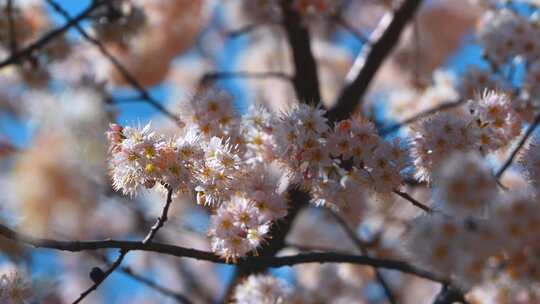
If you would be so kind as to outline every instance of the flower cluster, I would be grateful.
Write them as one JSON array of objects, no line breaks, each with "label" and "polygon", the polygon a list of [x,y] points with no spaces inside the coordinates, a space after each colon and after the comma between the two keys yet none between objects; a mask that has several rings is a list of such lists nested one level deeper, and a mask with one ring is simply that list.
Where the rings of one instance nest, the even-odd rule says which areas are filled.
[{"label": "flower cluster", "polygon": [[521,119],[512,107],[511,101],[504,93],[500,93],[493,91],[486,91],[476,100],[470,101],[470,110],[473,115],[478,126],[478,139],[480,148],[484,152],[494,151],[505,146],[521,132]]},{"label": "flower cluster", "polygon": [[[490,62],[494,71],[500,70],[505,66],[514,66],[519,65],[519,62],[524,63],[525,71],[525,75],[521,81],[521,86],[519,89],[519,96],[515,99],[514,106],[514,110],[520,113],[523,119],[531,122],[534,116],[538,114],[540,106],[537,101],[540,93],[540,77],[540,64],[538,63],[540,54],[540,44],[536,38],[540,32],[540,20],[537,14],[531,14],[530,18],[506,8],[488,10],[484,15],[479,25],[478,32],[478,36],[481,46],[483,47],[486,59]],[[508,79],[506,84],[500,83],[498,89],[502,89],[507,90],[513,79]],[[506,78],[515,77],[511,75]]]},{"label": "flower cluster", "polygon": [[539,34],[540,27],[537,19],[533,17],[529,21],[511,10],[505,9],[487,11],[483,17],[479,26],[478,33],[479,40],[484,49],[486,56],[496,64],[502,64],[517,56],[522,56],[529,60],[535,60],[540,54],[540,43],[534,38]]},{"label": "flower cluster", "polygon": [[400,172],[407,166],[405,151],[401,149],[399,142],[389,143],[381,139],[377,134],[373,125],[367,121],[360,119],[351,119],[343,120],[336,124],[332,131],[328,126],[324,111],[304,105],[302,105],[285,115],[282,124],[278,124],[277,153],[295,175],[293,179],[299,182],[307,188],[323,184],[332,183],[331,178],[340,185],[342,177],[348,177],[360,184],[364,184],[376,192],[390,192],[401,185]]},{"label": "flower cluster", "polygon": [[416,219],[414,226],[408,236],[407,247],[414,262],[434,270],[443,275],[452,275],[465,287],[481,282],[488,259],[496,253],[497,245],[500,245],[491,223],[467,218],[452,217],[441,215],[433,215]]},{"label": "flower cluster", "polygon": [[407,243],[408,249],[417,264],[427,265],[441,274],[453,278],[466,289],[490,279],[503,280],[529,284],[540,280],[540,264],[536,257],[539,252],[537,230],[540,226],[540,215],[536,196],[529,191],[503,193],[498,191],[495,179],[483,164],[481,159],[473,154],[455,154],[445,161],[434,178],[434,198],[440,200],[441,210],[414,221],[414,225],[411,229]]},{"label": "flower cluster", "polygon": [[323,148],[330,129],[322,109],[318,108],[314,108],[304,104],[300,104],[284,114],[281,119],[276,128],[276,145],[275,152],[277,156],[285,165],[290,171],[295,182],[300,182],[307,188],[312,180],[317,177],[319,172],[332,165],[332,160],[328,150]]},{"label": "flower cluster", "polygon": [[258,247],[264,239],[269,230],[270,222],[266,221],[259,208],[256,206],[254,201],[249,200],[245,197],[235,196],[229,201],[217,210],[217,213],[211,217],[211,226],[209,233],[212,237],[212,250],[222,256],[228,259],[234,259],[244,256],[249,252]]},{"label": "flower cluster", "polygon": [[212,137],[229,138],[232,143],[237,139],[239,130],[239,118],[233,109],[231,96],[222,91],[206,90],[197,94],[182,105],[182,116],[186,118],[186,122],[200,134],[207,139]]},{"label": "flower cluster", "polygon": [[284,281],[269,275],[251,275],[243,282],[236,287],[233,295],[234,303],[251,304],[278,304],[291,303],[294,296],[292,288]]},{"label": "flower cluster", "polygon": [[438,166],[448,154],[454,151],[465,151],[476,144],[474,129],[470,127],[472,118],[465,113],[461,115],[455,115],[449,112],[441,112],[421,121],[414,129],[415,133],[413,149],[413,154],[414,164],[417,171],[416,176],[421,180],[429,180],[434,168]]},{"label": "flower cluster", "polygon": [[110,165],[114,188],[132,196],[142,187],[151,189],[157,183],[171,188],[177,193],[195,193],[199,204],[208,206],[214,209],[210,234],[214,251],[226,258],[238,258],[258,248],[272,223],[287,214],[286,189],[290,183],[298,184],[311,193],[315,204],[334,208],[347,214],[347,220],[358,222],[364,206],[363,198],[369,193],[389,193],[401,186],[401,173],[407,165],[407,155],[398,142],[390,143],[383,140],[378,136],[372,123],[359,119],[350,119],[339,122],[331,129],[322,109],[305,105],[298,105],[283,114],[273,114],[261,107],[252,107],[242,119],[233,111],[231,97],[224,93],[211,90],[195,96],[189,100],[189,105],[183,113],[186,123],[184,135],[174,139],[154,133],[148,125],[143,128],[112,126],[108,134],[111,156]]},{"label": "flower cluster", "polygon": [[452,112],[440,112],[423,120],[414,128],[415,134],[413,149],[414,159],[417,171],[416,176],[422,180],[430,180],[430,175],[448,155],[455,151],[465,152],[470,151],[478,151],[484,154],[496,151],[506,146],[521,133],[522,118],[513,109],[511,100],[505,94],[492,91],[486,91],[474,100],[469,101],[469,112],[459,108]]}]

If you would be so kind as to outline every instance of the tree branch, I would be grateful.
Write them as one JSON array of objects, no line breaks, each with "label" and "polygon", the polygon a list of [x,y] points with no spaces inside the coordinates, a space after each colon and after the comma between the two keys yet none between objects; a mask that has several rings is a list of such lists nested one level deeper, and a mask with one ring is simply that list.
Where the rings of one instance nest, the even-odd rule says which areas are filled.
[{"label": "tree branch", "polygon": [[13,54],[6,59],[0,62],[0,69],[7,66],[18,63],[23,59],[32,55],[36,51],[40,49],[59,36],[66,32],[70,28],[76,25],[83,20],[87,18],[98,8],[104,5],[108,1],[94,1],[91,5],[82,12],[74,17],[68,22],[62,26],[55,29],[42,36],[41,38],[22,49]]},{"label": "tree branch", "polygon": [[161,214],[156,221],[142,242],[144,244],[150,243],[154,238],[159,229],[163,226],[168,219],[168,212],[170,208],[170,206],[172,202],[172,198],[173,190],[170,186],[166,186],[167,192],[167,196],[165,205],[162,210]]},{"label": "tree branch", "polygon": [[459,106],[463,104],[466,100],[459,100],[455,101],[443,103],[437,106],[427,110],[419,113],[401,122],[395,124],[382,130],[380,133],[383,136],[390,134],[398,130],[403,127],[411,124],[426,117],[430,116],[438,112],[454,108]]},{"label": "tree branch", "polygon": [[[292,80],[296,95],[300,102],[315,105],[321,102],[320,92],[316,62],[311,49],[309,32],[300,15],[293,9],[291,0],[281,0],[280,5],[283,15],[282,23],[291,49],[294,68],[294,73]],[[272,227],[268,243],[261,248],[257,253],[262,257],[272,257],[280,250],[285,247],[285,239],[297,215],[302,208],[308,204],[309,200],[309,194],[304,191],[292,188],[288,190],[290,208],[288,213],[282,220]],[[227,302],[231,295],[236,284],[244,277],[253,273],[262,272],[266,270],[269,266],[264,264],[252,264],[241,263],[237,269],[227,289],[224,302]]]},{"label": "tree branch", "polygon": [[[16,232],[4,225],[0,224],[0,235],[17,242],[39,248],[46,248],[64,251],[77,252],[90,250],[109,249],[118,249],[128,251],[142,251],[158,253],[179,257],[189,258],[221,264],[225,264],[234,265],[234,262],[225,260],[211,252],[202,251],[178,246],[154,242],[150,242],[146,244],[136,241],[103,240],[101,241],[63,241],[37,238]],[[273,256],[253,256],[240,259],[235,265],[250,265],[256,267],[271,267],[275,268],[306,263],[347,263],[372,266],[392,270],[398,271],[441,283],[448,283],[448,279],[419,268],[402,261],[387,259],[379,259],[361,255],[346,254],[331,252],[313,252],[301,254],[277,257]]]},{"label": "tree branch", "polygon": [[397,44],[403,30],[407,24],[413,17],[416,11],[422,2],[422,0],[405,0],[399,9],[394,12],[387,13],[382,19],[377,27],[370,36],[369,41],[373,44],[364,46],[362,51],[356,59],[352,68],[349,72],[346,78],[347,83],[340,94],[334,107],[332,107],[328,113],[328,118],[332,121],[337,121],[348,118],[351,113],[355,110],[369,86],[376,73],[386,58]]},{"label": "tree branch", "polygon": [[108,269],[108,270],[101,275],[99,279],[95,280],[94,284],[89,288],[82,293],[81,292],[80,296],[72,303],[75,304],[79,303],[100,286],[102,282],[106,280],[110,274],[111,274],[119,267],[128,251],[128,250],[124,249],[120,249],[119,254],[117,258],[114,262]]},{"label": "tree branch", "polygon": [[293,77],[285,73],[281,72],[272,72],[274,71],[266,72],[256,72],[236,71],[231,72],[214,72],[208,73],[202,76],[201,83],[207,83],[215,80],[224,79],[238,78],[255,79],[278,79],[286,81],[292,81]]},{"label": "tree branch", "polygon": [[293,57],[294,70],[293,83],[295,87],[296,94],[300,102],[316,105],[322,101],[321,99],[316,62],[311,48],[309,32],[300,15],[294,9],[291,4],[292,0],[281,0],[281,7],[283,14],[283,24]]},{"label": "tree branch", "polygon": [[243,35],[246,34],[251,33],[256,30],[266,25],[275,25],[275,23],[269,22],[267,23],[260,23],[248,24],[237,29],[231,30],[226,32],[226,36],[233,39]]},{"label": "tree branch", "polygon": [[421,203],[415,199],[410,195],[408,193],[397,190],[394,190],[393,192],[404,199],[408,201],[416,207],[417,207],[428,213],[430,213],[434,211],[429,207]]}]

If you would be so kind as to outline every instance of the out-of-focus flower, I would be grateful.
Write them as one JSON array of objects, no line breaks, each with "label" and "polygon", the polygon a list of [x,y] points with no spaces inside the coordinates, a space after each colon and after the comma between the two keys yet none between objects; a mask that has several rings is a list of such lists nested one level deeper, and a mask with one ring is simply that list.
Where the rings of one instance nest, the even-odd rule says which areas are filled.
[{"label": "out-of-focus flower", "polygon": [[233,295],[234,303],[251,304],[279,304],[290,303],[293,297],[293,289],[284,281],[269,275],[251,275],[243,282],[236,287]]},{"label": "out-of-focus flower", "polygon": [[497,255],[503,243],[496,238],[495,229],[492,228],[491,223],[470,218],[464,219],[440,215],[424,216],[415,220],[412,229],[409,233],[406,246],[409,253],[411,262],[429,267],[442,275],[458,277],[457,283],[467,288],[482,281],[488,257]]},{"label": "out-of-focus flower", "polygon": [[208,232],[212,238],[212,250],[224,258],[233,261],[240,257],[244,256],[249,252],[255,250],[264,242],[270,227],[270,222],[267,222],[254,202],[240,196],[233,196],[231,200],[223,204],[211,218],[211,226]]},{"label": "out-of-focus flower", "polygon": [[[208,6],[210,1],[198,0],[171,0],[165,1],[135,0],[133,6],[132,15],[127,15],[126,23],[120,26],[133,26],[135,31],[127,42],[110,41],[106,44],[113,54],[140,83],[145,86],[155,85],[165,79],[171,63],[175,56],[189,49],[194,43],[208,17]],[[128,83],[124,77],[108,62],[104,62],[100,69],[104,69],[99,73],[107,79],[111,80],[118,85],[124,85]],[[140,25],[141,19],[137,7],[145,12],[145,21],[141,28],[137,29]]]},{"label": "out-of-focus flower", "polygon": [[483,160],[477,155],[472,153],[466,154],[457,153],[452,155],[444,161],[436,171],[433,181],[435,187],[435,193],[436,197],[440,198],[442,208],[452,213],[466,215],[474,214],[481,215],[483,211],[486,211],[486,207],[493,204],[498,193],[496,182],[488,168],[483,164]]}]

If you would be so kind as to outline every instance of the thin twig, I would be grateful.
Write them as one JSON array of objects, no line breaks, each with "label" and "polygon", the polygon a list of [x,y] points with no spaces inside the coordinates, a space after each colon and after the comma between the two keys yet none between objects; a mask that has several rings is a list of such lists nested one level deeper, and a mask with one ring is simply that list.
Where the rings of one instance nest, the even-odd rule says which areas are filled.
[{"label": "thin twig", "polygon": [[[334,211],[329,211],[333,217],[343,229],[349,238],[355,245],[361,254],[367,254],[367,243],[358,238],[356,234],[342,217]],[[381,272],[375,267],[373,267],[377,281],[381,285],[388,300],[392,304],[397,304],[396,299],[389,285],[386,281]]]},{"label": "thin twig", "polygon": [[421,203],[408,194],[408,193],[397,190],[392,191],[399,196],[403,198],[411,203],[415,206],[419,208],[428,213],[430,213],[434,211],[429,207]]},{"label": "thin twig", "polygon": [[[166,296],[174,299],[181,303],[189,304],[192,303],[186,296],[173,290],[166,287],[160,285],[154,281],[141,275],[134,271],[130,267],[126,266],[122,266],[117,269],[127,276]],[[112,266],[112,264],[105,255],[94,255],[101,260],[107,265]]]},{"label": "thin twig", "polygon": [[156,221],[142,242],[144,244],[146,244],[152,241],[158,231],[165,223],[168,219],[168,212],[170,208],[171,202],[172,204],[172,198],[173,190],[170,186],[166,186],[168,191],[167,192],[167,196],[166,203],[162,210],[161,214]]},{"label": "thin twig", "polygon": [[202,76],[201,83],[206,83],[211,82],[216,80],[225,79],[243,78],[250,79],[262,79],[260,80],[269,79],[278,79],[290,82],[293,78],[292,76],[282,72],[272,72],[274,71],[266,72],[258,72],[236,71],[231,72],[214,72],[208,73]]},{"label": "thin twig", "polygon": [[330,16],[331,20],[335,21],[335,22],[346,30],[362,43],[365,44],[369,44],[370,42],[369,38],[364,34],[350,24],[341,15],[337,14],[334,14]]},{"label": "thin twig", "polygon": [[401,128],[416,122],[417,121],[437,113],[438,112],[448,110],[459,106],[463,104],[466,100],[460,99],[460,100],[449,102],[443,103],[437,106],[419,113],[411,117],[384,129],[380,133],[382,136],[387,135],[397,131]]},{"label": "thin twig", "polygon": [[348,254],[349,252],[337,250],[333,248],[327,247],[316,246],[299,244],[290,242],[286,242],[286,247],[293,248],[301,251],[308,252],[337,252],[339,253]]},{"label": "thin twig", "polygon": [[189,304],[193,302],[186,297],[186,296],[182,294],[162,286],[152,280],[141,275],[135,272],[129,267],[122,267],[120,270],[125,274],[130,277],[139,282],[169,297],[173,298],[182,303]]},{"label": "thin twig", "polygon": [[95,281],[93,285],[82,293],[81,292],[80,296],[72,303],[75,304],[79,303],[100,286],[102,282],[106,280],[110,274],[111,274],[119,267],[128,251],[124,249],[120,249],[118,257],[116,259],[113,264],[109,267],[107,271],[104,272],[101,278]]},{"label": "thin twig", "polygon": [[[120,61],[109,52],[101,42],[93,37],[84,29],[80,26],[79,21],[75,21],[73,25],[76,30],[88,41],[98,48],[102,55],[107,58],[123,77],[133,88],[137,90],[140,95],[142,100],[144,100],[158,111],[178,124],[178,125],[183,126],[178,117],[169,111],[158,101],[152,97],[149,93],[128,70],[124,67]],[[64,17],[64,19],[68,21],[68,23],[72,23],[74,20],[66,10],[54,0],[46,0],[49,5],[57,12]]]},{"label": "thin twig", "polygon": [[274,25],[274,23],[256,23],[254,24],[249,24],[241,27],[237,29],[226,32],[226,36],[230,38],[236,38],[245,34],[248,34],[266,25]]},{"label": "thin twig", "polygon": [[[120,252],[117,258],[107,271],[105,271],[100,279],[95,281],[93,285],[81,294],[73,303],[74,304],[78,303],[81,301],[92,292],[98,288],[108,277],[111,274],[119,267],[123,260],[125,256],[130,250],[125,248],[120,248]],[[167,219],[167,214],[172,201],[172,197],[173,189],[167,186],[168,193],[167,194],[167,199],[165,205],[162,210],[162,212],[146,236],[140,244],[146,245],[150,243],[155,236],[158,230],[163,226]]]},{"label": "thin twig", "polygon": [[518,144],[511,153],[509,157],[508,158],[497,172],[495,176],[499,181],[500,179],[506,170],[508,169],[519,152],[525,144],[528,139],[533,133],[540,123],[540,115],[538,116],[537,116],[533,122],[528,128],[523,136],[520,140]]}]

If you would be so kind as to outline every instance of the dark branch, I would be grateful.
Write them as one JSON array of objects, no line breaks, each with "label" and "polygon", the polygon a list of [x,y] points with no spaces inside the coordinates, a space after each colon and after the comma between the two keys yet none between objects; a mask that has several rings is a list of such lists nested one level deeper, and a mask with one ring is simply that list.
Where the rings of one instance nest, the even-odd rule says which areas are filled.
[{"label": "dark branch", "polygon": [[[311,49],[309,32],[300,15],[293,9],[291,0],[281,0],[280,3],[283,15],[282,23],[291,49],[294,68],[294,74],[292,80],[296,95],[300,102],[315,105],[321,102],[317,68],[316,62]],[[285,239],[297,215],[302,208],[308,204],[309,200],[309,195],[304,191],[293,189],[288,190],[290,209],[286,217],[280,222],[273,226],[270,236],[270,241],[265,245],[258,252],[261,257],[272,257],[282,249],[285,245]],[[225,302],[228,301],[236,284],[244,277],[250,274],[264,271],[270,266],[263,264],[248,264],[242,263],[237,268],[235,274],[228,287],[225,297]]]},{"label": "dark branch", "polygon": [[217,80],[226,79],[242,78],[251,79],[278,79],[286,81],[292,81],[293,77],[285,73],[279,72],[256,72],[236,71],[231,72],[213,72],[203,75],[201,82],[204,84]]},{"label": "dark branch", "polygon": [[429,207],[421,203],[408,194],[408,193],[397,190],[392,191],[399,196],[413,204],[415,206],[419,208],[428,213],[430,213],[434,211]]},{"label": "dark branch", "polygon": [[459,100],[457,101],[443,103],[435,107],[419,113],[401,122],[391,126],[384,129],[380,132],[382,136],[390,134],[396,131],[405,126],[409,125],[418,121],[419,120],[437,113],[438,112],[448,110],[459,106],[463,104],[465,100]]},{"label": "dark branch", "polygon": [[[39,248],[44,248],[75,252],[104,249],[118,249],[128,251],[144,251],[164,254],[172,256],[197,259],[198,260],[222,264],[236,264],[232,261],[228,261],[218,256],[211,252],[202,251],[173,245],[151,242],[144,244],[142,242],[134,241],[105,240],[101,241],[62,241],[36,238],[23,234],[14,231],[4,225],[0,224],[0,235],[17,242]],[[413,275],[433,281],[443,283],[448,283],[447,279],[409,264],[402,261],[387,259],[379,259],[361,255],[346,254],[331,252],[313,252],[302,254],[276,257],[274,256],[253,256],[241,259],[237,261],[236,265],[259,267],[275,267],[292,266],[305,263],[347,263],[372,266],[401,272]]]},{"label": "dark branch", "polygon": [[334,252],[339,253],[348,254],[349,252],[337,250],[333,248],[327,247],[317,246],[298,244],[299,243],[286,242],[286,247],[299,250],[299,251],[308,252]]},{"label": "dark branch", "polygon": [[33,54],[36,51],[42,48],[72,27],[76,25],[83,20],[91,16],[92,13],[98,8],[104,5],[107,1],[94,1],[91,6],[87,8],[82,12],[74,17],[68,22],[62,26],[55,29],[49,32],[36,41],[32,43],[23,49],[20,50],[6,59],[0,62],[0,69],[7,66],[18,63],[22,60],[27,58]]},{"label": "dark branch", "polygon": [[273,23],[255,23],[253,24],[249,24],[241,27],[237,29],[226,32],[226,35],[230,38],[236,38],[245,34],[251,33],[252,32],[256,30],[265,25],[273,25]]},{"label": "dark branch", "polygon": [[107,271],[103,273],[102,277],[98,280],[95,281],[93,285],[82,293],[80,295],[73,303],[74,304],[80,303],[86,297],[100,286],[102,282],[119,267],[128,251],[128,250],[124,249],[120,249],[119,254],[119,255],[112,265],[109,267]]},{"label": "dark branch", "polygon": [[328,118],[332,121],[337,121],[348,118],[355,110],[360,103],[362,98],[379,68],[398,42],[402,32],[408,22],[412,19],[422,0],[405,0],[401,7],[393,13],[389,13],[385,15],[377,27],[370,36],[369,40],[371,44],[364,47],[362,51],[356,59],[354,64],[346,79],[347,83],[340,94],[334,107],[332,107],[328,113]]},{"label": "dark branch", "polygon": [[296,94],[300,102],[316,105],[322,101],[321,99],[316,62],[311,48],[309,32],[300,15],[292,7],[290,0],[281,0],[281,6],[283,14],[283,24],[293,57],[294,70],[293,83],[295,87]]}]

